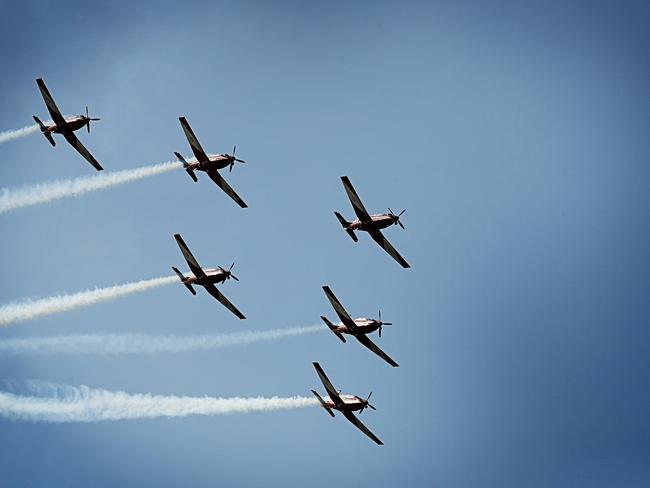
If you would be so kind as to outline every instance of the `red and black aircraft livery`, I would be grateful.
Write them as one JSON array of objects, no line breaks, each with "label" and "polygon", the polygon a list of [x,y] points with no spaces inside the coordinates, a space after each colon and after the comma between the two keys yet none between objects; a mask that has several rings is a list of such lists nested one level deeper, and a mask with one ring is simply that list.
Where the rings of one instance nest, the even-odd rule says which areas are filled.
[{"label": "red and black aircraft livery", "polygon": [[388,213],[370,215],[367,211],[353,187],[347,176],[342,176],[341,179],[347,194],[358,218],[349,223],[340,213],[334,212],[340,223],[353,240],[357,243],[358,239],[354,231],[358,230],[367,232],[371,237],[374,240],[404,268],[411,267],[382,234],[380,230],[393,225],[400,225],[404,230],[404,227],[400,220],[401,215],[406,211],[404,210],[398,214],[394,214],[390,208]]},{"label": "red and black aircraft livery", "polygon": [[232,155],[226,154],[206,154],[197,139],[185,117],[178,118],[195,157],[194,161],[186,161],[180,153],[176,152],[174,153],[192,179],[197,183],[198,179],[194,171],[203,171],[229,196],[242,208],[247,208],[246,204],[229,185],[217,170],[228,167],[231,172],[235,162],[245,163],[245,161],[235,157],[236,146],[234,146]]},{"label": "red and black aircraft livery", "polygon": [[383,442],[370,431],[352,412],[359,411],[360,415],[366,407],[376,410],[375,407],[369,404],[369,399],[372,394],[372,391],[366,399],[354,395],[340,394],[333,386],[318,363],[314,361],[313,365],[321,381],[327,392],[328,396],[322,397],[315,391],[311,390],[313,394],[317,397],[322,407],[333,417],[335,416],[332,410],[336,410],[341,412],[345,418],[353,424],[377,444],[383,445]]},{"label": "red and black aircraft livery", "polygon": [[86,113],[75,117],[64,118],[54,101],[42,79],[38,77],[37,83],[52,119],[53,125],[45,125],[35,114],[33,117],[43,134],[54,147],[56,144],[51,134],[55,133],[62,134],[67,141],[76,150],[97,170],[102,171],[102,167],[87,149],[73,133],[85,126],[90,134],[90,122],[101,120],[98,118],[90,118],[88,112],[88,107],[86,107]]},{"label": "red and black aircraft livery", "polygon": [[191,271],[186,277],[177,267],[171,267],[183,283],[193,295],[197,295],[192,285],[203,286],[207,292],[219,301],[241,320],[247,318],[216,288],[215,284],[222,283],[231,278],[240,281],[237,277],[232,274],[232,269],[234,262],[228,270],[221,267],[215,268],[201,268],[197,261],[180,235],[175,233],[174,237]]}]

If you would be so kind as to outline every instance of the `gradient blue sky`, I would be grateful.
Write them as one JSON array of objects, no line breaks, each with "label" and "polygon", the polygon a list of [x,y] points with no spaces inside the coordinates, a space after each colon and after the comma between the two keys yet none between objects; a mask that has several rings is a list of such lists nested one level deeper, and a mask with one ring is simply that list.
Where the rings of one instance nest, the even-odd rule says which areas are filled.
[{"label": "gradient blue sky", "polygon": [[[333,314],[319,287],[328,282],[353,315],[375,314],[378,307],[394,324],[378,343],[402,365],[393,370],[357,345],[323,334],[212,352],[157,356],[0,358],[1,378],[33,378],[141,393],[231,396],[307,394],[319,384],[310,363],[318,359],[340,389],[364,395],[371,389],[377,410],[362,417],[387,445],[378,448],[346,422],[315,409],[243,415],[65,425],[0,422],[0,476],[3,486],[292,486],[331,486],[339,480],[353,486],[648,486],[650,479],[648,256],[650,77],[650,8],[642,1],[350,3],[258,2],[33,2],[1,2],[0,45],[2,60],[0,130],[30,125],[32,114],[47,115],[33,79],[42,76],[65,114],[81,113],[87,103],[100,121],[82,139],[108,171],[171,160],[175,151],[190,152],[176,117],[185,114],[208,152],[226,152],[235,144],[248,165],[238,165],[227,178],[251,207],[242,211],[204,177],[196,185],[180,170],[121,187],[0,216],[0,303],[166,275],[182,260],[171,234],[181,232],[203,265],[227,265],[235,259],[240,283],[229,282],[223,290],[250,318],[241,322],[203,293],[194,298],[178,285],[1,330],[0,338],[99,332],[206,333],[316,324],[321,313]],[[61,141],[54,149],[38,134],[0,146],[1,187],[10,187],[90,174],[94,170]],[[407,208],[404,231],[393,227],[386,234],[414,268],[403,270],[363,235],[356,246],[341,229],[331,211],[353,214],[338,177],[348,174],[370,211]]]}]

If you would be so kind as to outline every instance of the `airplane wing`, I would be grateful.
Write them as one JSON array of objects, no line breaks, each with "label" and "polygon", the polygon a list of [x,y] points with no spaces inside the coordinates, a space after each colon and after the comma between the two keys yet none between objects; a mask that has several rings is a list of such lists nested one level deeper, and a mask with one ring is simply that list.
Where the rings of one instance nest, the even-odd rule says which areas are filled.
[{"label": "airplane wing", "polygon": [[374,240],[404,268],[410,268],[410,266],[404,259],[389,242],[383,235],[380,230],[370,230],[368,232],[372,238]]},{"label": "airplane wing", "polygon": [[246,318],[226,297],[218,290],[214,284],[209,284],[204,286],[208,293],[209,293],[219,301],[234,314],[240,319],[244,319]]},{"label": "airplane wing", "polygon": [[187,139],[191,147],[192,151],[197,159],[197,161],[203,163],[208,162],[209,158],[208,157],[202,148],[197,139],[185,117],[180,117],[179,119]]},{"label": "airplane wing", "polygon": [[376,443],[379,445],[383,445],[383,442],[372,433],[353,413],[348,411],[342,411],[343,415],[353,424],[360,430]]},{"label": "airplane wing", "polygon": [[64,132],[63,135],[73,148],[79,152],[95,169],[99,171],[103,170],[102,166],[98,162],[81,142],[74,134],[73,132]]},{"label": "airplane wing", "polygon": [[347,326],[350,331],[354,331],[357,327],[355,323],[338,300],[331,290],[327,285],[322,286],[322,287],[327,297],[343,324]]},{"label": "airplane wing", "polygon": [[207,173],[210,178],[229,196],[242,208],[247,208],[246,202],[244,202],[221,176],[217,170],[208,170]]},{"label": "airplane wing", "polygon": [[42,78],[38,78],[36,81],[46,105],[49,112],[55,124],[61,124],[65,123],[65,119],[56,105],[45,84]]},{"label": "airplane wing", "polygon": [[335,404],[342,404],[343,402],[338,393],[333,386],[318,363],[314,361],[313,365],[330,398]]},{"label": "airplane wing", "polygon": [[399,365],[391,358],[384,352],[373,342],[365,335],[355,335],[358,341],[373,352],[383,359],[393,367],[398,367]]},{"label": "airplane wing", "polygon": [[370,216],[365,208],[347,176],[342,176],[341,179],[343,183],[344,187],[353,207],[356,214],[359,219],[363,222],[371,220]]},{"label": "airplane wing", "polygon": [[180,235],[181,234],[175,234],[174,236],[178,245],[182,252],[192,272],[197,278],[205,276],[204,272]]}]

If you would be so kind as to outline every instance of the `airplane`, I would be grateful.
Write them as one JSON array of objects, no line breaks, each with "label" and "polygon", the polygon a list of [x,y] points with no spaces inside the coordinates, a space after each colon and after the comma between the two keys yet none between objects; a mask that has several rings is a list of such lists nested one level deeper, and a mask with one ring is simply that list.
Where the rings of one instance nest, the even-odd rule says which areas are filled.
[{"label": "airplane", "polygon": [[174,237],[191,271],[187,276],[183,275],[176,267],[172,267],[173,271],[177,274],[181,281],[193,295],[197,295],[192,285],[203,286],[207,292],[219,301],[241,320],[246,318],[214,285],[218,283],[223,283],[228,279],[232,278],[239,282],[239,279],[232,274],[232,270],[234,262],[228,270],[221,267],[215,268],[201,268],[197,261],[180,235],[175,233]]},{"label": "airplane", "polygon": [[363,345],[383,359],[389,364],[394,367],[400,366],[367,337],[369,334],[377,330],[380,338],[383,325],[392,325],[392,322],[381,322],[381,311],[379,311],[379,319],[372,319],[364,317],[352,319],[327,285],[323,285],[322,287],[328,299],[342,322],[341,324],[334,324],[328,320],[325,316],[321,316],[321,318],[329,328],[344,344],[346,340],[343,334],[348,334],[353,336]]},{"label": "airplane", "polygon": [[400,221],[401,216],[405,210],[396,215],[389,207],[389,213],[369,215],[352,185],[347,176],[342,176],[341,179],[354,210],[358,218],[349,223],[339,212],[334,212],[340,223],[353,240],[357,243],[358,239],[354,232],[356,230],[365,231],[389,254],[404,268],[409,268],[410,266],[381,233],[381,229],[398,224],[404,229],[403,225]]},{"label": "airplane", "polygon": [[194,171],[205,171],[212,180],[229,196],[242,208],[247,208],[246,204],[229,185],[218,172],[219,169],[223,169],[228,167],[231,172],[235,162],[245,163],[245,160],[235,158],[236,146],[234,146],[232,155],[226,154],[215,154],[207,155],[202,148],[185,117],[180,117],[179,119],[184,132],[197,161],[187,162],[179,152],[174,153],[192,179],[197,183],[198,179]]},{"label": "airplane", "polygon": [[53,125],[46,125],[35,115],[32,117],[39,126],[41,131],[51,144],[52,146],[56,145],[51,133],[58,133],[63,135],[70,145],[82,155],[96,170],[101,171],[102,167],[87,149],[74,134],[75,131],[86,126],[89,134],[90,132],[90,122],[101,120],[98,118],[90,118],[88,112],[88,108],[86,105],[86,114],[68,118],[64,118],[54,101],[42,79],[38,78],[36,81],[53,121]]},{"label": "airplane", "polygon": [[328,394],[326,397],[321,397],[315,390],[311,390],[313,394],[317,397],[322,407],[328,412],[330,416],[335,417],[333,410],[339,410],[345,417],[378,445],[383,445],[383,442],[370,431],[352,412],[358,410],[360,415],[366,407],[376,410],[376,408],[369,403],[369,399],[373,393],[371,392],[366,399],[353,395],[342,394],[335,389],[318,362],[314,362],[313,365]]}]

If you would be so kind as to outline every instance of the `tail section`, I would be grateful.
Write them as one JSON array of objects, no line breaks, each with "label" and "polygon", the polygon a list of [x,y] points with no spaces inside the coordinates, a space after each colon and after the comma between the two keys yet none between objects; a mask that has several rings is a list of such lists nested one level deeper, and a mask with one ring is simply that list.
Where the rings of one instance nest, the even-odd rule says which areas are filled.
[{"label": "tail section", "polygon": [[173,270],[177,275],[181,281],[188,289],[193,295],[196,295],[196,291],[194,289],[191,284],[186,282],[186,278],[176,267],[172,267]]},{"label": "tail section", "polygon": [[339,221],[343,227],[353,240],[355,242],[359,241],[353,230],[349,229],[351,222],[348,222],[340,213],[336,212],[334,212]]},{"label": "tail section", "polygon": [[176,152],[174,153],[178,159],[183,165],[186,170],[186,171],[194,181],[194,183],[198,181],[197,177],[193,170],[189,168],[189,164],[183,157],[180,153]]},{"label": "tail section", "polygon": [[347,341],[346,340],[341,333],[336,331],[336,327],[324,316],[321,316],[321,318],[330,329],[341,341],[345,343]]},{"label": "tail section", "polygon": [[312,390],[311,389],[312,392],[318,399],[321,404],[322,407],[325,408],[330,415],[330,416],[335,417],[335,416],[331,409],[327,406],[322,398],[316,391]]},{"label": "tail section", "polygon": [[37,124],[38,124],[41,131],[51,144],[53,146],[57,145],[56,144],[51,134],[52,133],[47,132],[47,128],[43,123],[38,117],[34,115],[33,118]]}]

